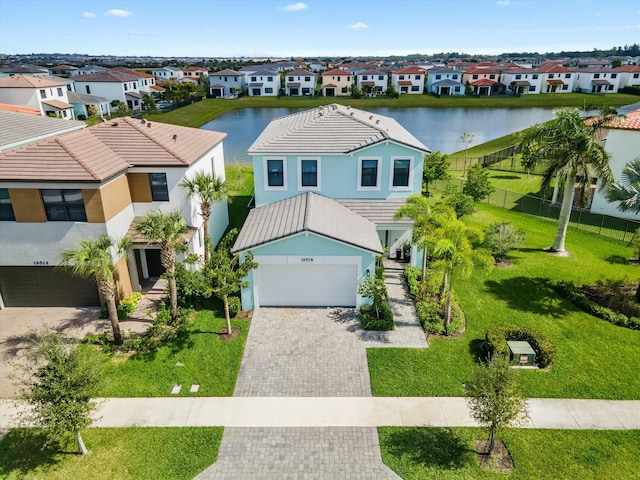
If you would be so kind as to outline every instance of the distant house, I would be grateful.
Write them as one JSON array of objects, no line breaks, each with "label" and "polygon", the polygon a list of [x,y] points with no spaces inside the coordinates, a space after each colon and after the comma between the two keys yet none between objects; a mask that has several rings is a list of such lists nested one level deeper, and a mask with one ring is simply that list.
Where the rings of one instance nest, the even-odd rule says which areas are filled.
[{"label": "distant house", "polygon": [[[615,180],[620,182],[623,169],[626,164],[637,158],[640,151],[640,110],[636,110],[611,122],[607,127],[607,133],[604,148],[611,157],[610,166]],[[600,181],[598,181],[598,187],[595,191],[591,206],[591,212],[634,220],[640,220],[640,215],[633,212],[621,212],[617,207],[619,202],[609,202],[600,189]]]},{"label": "distant house", "polygon": [[142,93],[153,94],[158,93],[154,87],[156,86],[156,80],[154,76],[147,73],[141,72],[137,70],[118,67],[110,70],[130,75],[138,78],[138,90]]},{"label": "distant house", "polygon": [[329,70],[322,73],[322,95],[327,97],[340,96],[345,96],[350,95],[350,88],[353,84],[353,75],[346,71],[337,68],[335,69]]},{"label": "distant house", "polygon": [[583,93],[617,93],[620,79],[618,70],[608,68],[582,68],[576,71],[573,91]]},{"label": "distant house", "polygon": [[207,69],[202,67],[188,67],[183,69],[184,76],[187,77],[199,79],[202,76],[208,76],[209,73]]},{"label": "distant house", "polygon": [[389,81],[389,75],[383,71],[375,69],[366,69],[358,72],[356,76],[356,86],[365,94],[381,94],[387,92]]},{"label": "distant house", "polygon": [[500,72],[488,66],[475,66],[469,67],[463,70],[462,82],[466,85],[469,85],[473,94],[482,96],[487,95],[495,95],[504,94],[506,90],[506,86],[500,82]]},{"label": "distant house", "polygon": [[274,69],[263,67],[258,67],[245,71],[245,83],[246,83],[249,96],[275,96],[279,95],[281,87],[281,78],[279,72]]},{"label": "distant house", "polygon": [[540,74],[541,86],[541,93],[571,93],[574,89],[574,82],[576,78],[576,71],[562,66],[558,64],[550,63],[548,64],[544,64],[535,70]]},{"label": "distant house", "polygon": [[142,95],[139,90],[138,82],[139,78],[136,76],[116,71],[107,71],[105,72],[74,77],[77,92],[106,98],[109,102],[118,101],[122,102],[135,111],[142,110]]},{"label": "distant house", "polygon": [[309,63],[309,66],[310,70],[316,73],[320,72],[325,69],[325,63],[323,62],[317,61],[313,61]]},{"label": "distant house", "polygon": [[229,69],[225,69],[217,72],[212,72],[209,78],[210,80],[210,95],[214,97],[224,97],[243,94],[245,87],[245,76],[243,73]]},{"label": "distant house", "polygon": [[49,68],[49,75],[58,75],[68,77],[72,76],[73,72],[78,68],[70,65],[62,64],[64,65],[59,65]]},{"label": "distant house", "polygon": [[[87,123],[72,120],[68,121],[57,118],[43,117],[39,110],[5,104],[0,104],[0,123],[3,127],[0,133],[0,153],[4,153],[53,137],[85,128]],[[2,201],[0,201],[0,210],[2,207]]]},{"label": "distant house", "polygon": [[69,72],[72,77],[92,74],[106,72],[108,69],[104,67],[96,65],[86,65],[86,66],[78,68]]},{"label": "distant house", "polygon": [[541,87],[541,74],[537,71],[530,68],[511,68],[502,71],[501,77],[501,81],[507,88],[507,92],[520,95],[525,94],[535,94],[540,93]]},{"label": "distant house", "polygon": [[419,67],[411,66],[392,72],[391,78],[391,84],[398,93],[403,94],[420,94],[424,93],[425,82],[426,78],[426,71]]},{"label": "distant house", "polygon": [[15,76],[0,78],[0,102],[10,104],[32,108],[39,110],[43,116],[54,116],[69,120],[74,119],[73,106],[69,103],[67,86],[64,81],[51,80],[38,77],[30,76],[15,75]]},{"label": "distant house", "polygon": [[465,95],[465,87],[461,80],[462,78],[462,72],[458,70],[446,67],[434,67],[428,70],[426,87],[428,92],[434,95],[440,96],[457,95]]},{"label": "distant house", "polygon": [[152,75],[158,79],[165,80],[178,80],[184,76],[184,72],[179,68],[171,66],[167,66],[159,68],[152,70]]},{"label": "distant house", "polygon": [[626,66],[619,67],[615,69],[619,76],[619,89],[629,86],[640,86],[640,65],[624,65]]},{"label": "distant house", "polygon": [[73,110],[76,118],[81,119],[86,119],[91,115],[90,108],[93,108],[96,115],[102,118],[111,115],[110,103],[106,98],[74,92],[69,92],[68,95],[69,101],[73,107]]},{"label": "distant house", "polygon": [[298,69],[285,73],[285,94],[289,96],[306,96],[315,94],[316,82],[316,74],[307,70]]},{"label": "distant house", "polygon": [[18,66],[10,66],[1,69],[3,76],[13,76],[17,75],[28,76],[41,77],[49,75],[48,69],[44,67],[34,66],[24,66],[20,65]]}]

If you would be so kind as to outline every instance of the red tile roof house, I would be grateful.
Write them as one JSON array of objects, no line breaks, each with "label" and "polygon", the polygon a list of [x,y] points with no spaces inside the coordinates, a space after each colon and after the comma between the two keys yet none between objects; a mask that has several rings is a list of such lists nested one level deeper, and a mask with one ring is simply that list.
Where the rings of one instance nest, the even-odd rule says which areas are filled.
[{"label": "red tile roof house", "polygon": [[125,73],[114,71],[108,71],[106,72],[96,73],[74,77],[76,88],[76,92],[106,98],[109,102],[118,101],[122,102],[135,111],[142,110],[142,94],[139,89],[138,83],[139,77]]},{"label": "red tile roof house", "polygon": [[498,95],[506,93],[506,86],[500,82],[500,71],[486,67],[480,67],[472,66],[463,70],[462,82],[466,85],[470,86],[474,95]]},{"label": "red tile roof house", "polygon": [[619,88],[623,88],[629,86],[640,87],[640,65],[626,65],[621,67],[616,68],[615,70],[619,75]]},{"label": "red tile roof house", "polygon": [[[224,178],[223,133],[152,122],[125,117],[36,142],[0,155],[0,306],[66,306],[99,305],[99,299],[94,283],[72,276],[67,269],[59,268],[61,250],[75,247],[79,240],[94,238],[104,233],[118,239],[131,232],[135,219],[157,208],[166,212],[178,209],[191,227],[185,239],[189,253],[202,254],[204,250],[202,221],[196,202],[187,198],[179,182],[201,171]],[[158,247],[136,235],[129,259],[117,263],[121,296],[140,290],[145,281],[163,274]],[[229,224],[226,200],[214,205],[209,230],[213,241],[217,242]]]},{"label": "red tile roof house", "polygon": [[574,84],[576,77],[576,71],[553,63],[548,63],[541,66],[536,70],[540,73],[541,81],[540,93],[571,93],[574,89]]},{"label": "red tile roof house", "polygon": [[327,97],[340,96],[346,96],[350,94],[349,88],[353,85],[354,77],[351,73],[337,68],[322,73],[322,95]]},{"label": "red tile roof house", "polygon": [[415,66],[411,66],[392,72],[391,78],[391,84],[398,93],[403,94],[420,94],[424,93],[425,82],[426,78],[426,70]]},{"label": "red tile roof house", "polygon": [[146,73],[131,69],[120,67],[109,70],[113,72],[113,71],[131,75],[137,77],[138,77],[138,90],[142,93],[147,93],[151,94],[157,92],[154,88],[156,85],[156,80],[154,76]]},{"label": "red tile roof house", "polygon": [[183,70],[185,77],[189,77],[196,78],[196,79],[202,76],[208,76],[209,72],[206,68],[198,67],[188,67],[183,69]]},{"label": "red tile roof house", "polygon": [[43,116],[54,116],[69,120],[74,120],[73,106],[69,103],[67,87],[65,81],[60,81],[30,76],[14,75],[16,76],[0,78],[0,102],[39,110]]}]

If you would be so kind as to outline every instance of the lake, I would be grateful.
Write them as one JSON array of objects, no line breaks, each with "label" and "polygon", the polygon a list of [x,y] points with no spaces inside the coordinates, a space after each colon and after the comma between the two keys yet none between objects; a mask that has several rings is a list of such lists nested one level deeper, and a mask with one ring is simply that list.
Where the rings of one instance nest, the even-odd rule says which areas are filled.
[{"label": "lake", "polygon": [[[398,122],[432,151],[439,150],[443,153],[452,153],[465,149],[459,137],[465,132],[473,135],[473,141],[470,146],[480,144],[526,128],[535,124],[547,121],[554,117],[552,109],[538,108],[516,109],[498,108],[492,109],[444,108],[368,108],[370,112],[394,118]],[[248,159],[247,150],[272,119],[302,110],[287,108],[246,108],[229,112],[206,124],[201,128],[209,130],[224,132],[228,134],[224,141],[225,163],[232,164],[238,159]]]}]

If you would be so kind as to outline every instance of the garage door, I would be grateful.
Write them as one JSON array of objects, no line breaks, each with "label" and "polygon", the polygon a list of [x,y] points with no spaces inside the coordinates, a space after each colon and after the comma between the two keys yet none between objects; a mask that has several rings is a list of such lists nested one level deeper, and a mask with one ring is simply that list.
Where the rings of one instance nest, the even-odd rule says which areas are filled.
[{"label": "garage door", "polygon": [[357,291],[357,265],[289,265],[260,264],[258,268],[259,273],[258,290],[260,306],[334,306],[355,307]]},{"label": "garage door", "polygon": [[66,269],[61,269],[50,267],[0,267],[0,290],[5,306],[10,307],[28,307],[96,306],[100,305],[98,293],[95,282],[74,276]]}]

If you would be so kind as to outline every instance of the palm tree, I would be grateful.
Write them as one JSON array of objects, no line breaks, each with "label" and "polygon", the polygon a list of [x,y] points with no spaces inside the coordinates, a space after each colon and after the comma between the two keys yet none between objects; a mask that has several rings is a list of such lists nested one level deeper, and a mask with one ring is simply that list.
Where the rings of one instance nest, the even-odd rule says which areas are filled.
[{"label": "palm tree", "polygon": [[161,262],[165,270],[165,275],[168,279],[172,318],[176,320],[178,315],[177,308],[177,291],[175,275],[175,267],[177,260],[177,253],[186,251],[187,247],[184,236],[189,231],[185,220],[180,212],[176,211],[165,213],[159,210],[155,210],[148,213],[135,223],[134,228],[137,232],[143,234],[147,239],[149,243],[156,243],[160,245],[161,251]]},{"label": "palm tree", "polygon": [[209,257],[209,222],[212,206],[222,200],[227,193],[227,186],[225,181],[208,173],[200,171],[191,179],[185,179],[180,184],[187,192],[188,197],[197,199],[204,225],[204,236],[205,240],[204,261],[206,262]]},{"label": "palm tree", "polygon": [[455,212],[448,206],[441,204],[431,207],[427,198],[421,195],[413,194],[407,198],[405,205],[398,208],[394,215],[394,220],[397,221],[403,218],[407,218],[413,220],[412,243],[423,251],[422,266],[422,278],[426,279],[426,269],[429,253],[429,249],[433,247],[437,241],[437,230],[443,227],[444,224],[455,217]]},{"label": "palm tree", "polygon": [[121,345],[123,341],[118,319],[116,301],[117,286],[115,280],[116,268],[114,264],[127,255],[127,249],[131,244],[131,239],[127,237],[117,241],[104,234],[92,240],[81,240],[77,248],[65,250],[61,253],[62,265],[70,265],[74,274],[84,278],[95,278],[98,288],[106,303],[109,319],[111,324],[116,345]]},{"label": "palm tree", "polygon": [[622,172],[622,177],[620,181],[616,182],[609,186],[605,193],[606,198],[611,202],[620,202],[617,207],[621,212],[627,212],[640,213],[640,157],[638,157],[625,165]]},{"label": "palm tree", "polygon": [[596,119],[585,120],[577,109],[562,109],[557,112],[555,119],[545,124],[534,126],[523,140],[523,155],[527,160],[527,166],[532,167],[541,162],[544,167],[541,184],[543,190],[547,189],[554,179],[564,185],[563,199],[558,220],[558,230],[553,244],[549,250],[553,252],[565,253],[565,239],[574,200],[576,185],[583,191],[588,190],[591,177],[598,176],[601,180],[601,188],[607,188],[612,182],[613,178],[609,163],[609,156],[599,142],[598,133],[604,124],[610,121],[614,115],[609,111],[603,111],[603,115]]}]

